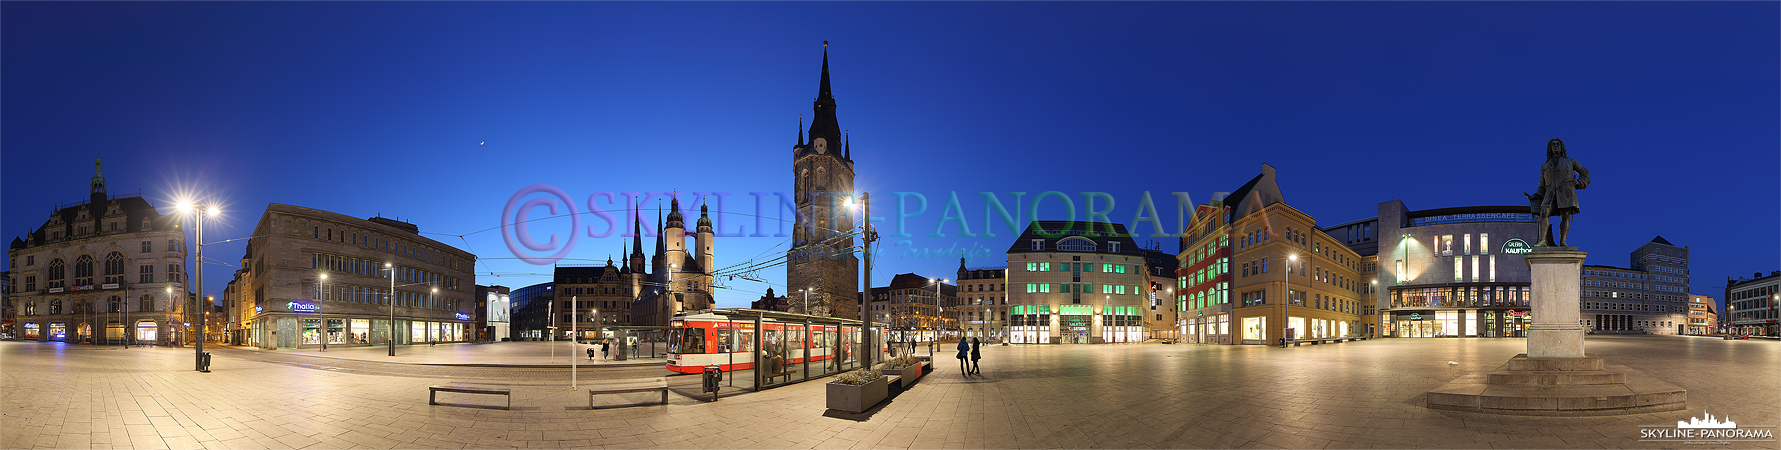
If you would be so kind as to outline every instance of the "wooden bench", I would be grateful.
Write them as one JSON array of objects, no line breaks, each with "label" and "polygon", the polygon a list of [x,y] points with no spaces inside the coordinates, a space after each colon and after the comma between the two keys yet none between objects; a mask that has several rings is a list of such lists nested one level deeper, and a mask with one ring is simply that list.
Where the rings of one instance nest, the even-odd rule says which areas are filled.
[{"label": "wooden bench", "polygon": [[511,409],[511,394],[510,389],[504,388],[435,385],[429,387],[429,405],[437,405],[436,396],[437,392],[449,392],[474,394],[502,395],[507,397],[507,402],[506,409]]},{"label": "wooden bench", "polygon": [[771,383],[774,378],[782,377],[786,378],[785,382],[789,382],[789,378],[791,373],[788,369],[787,371],[778,373],[768,374],[763,374],[763,379],[769,383]]},{"label": "wooden bench", "polygon": [[589,388],[587,392],[588,396],[589,409],[594,409],[593,399],[595,395],[604,394],[645,392],[660,391],[661,395],[661,404],[666,404],[668,401],[668,387],[664,378],[657,378],[644,382],[648,385],[614,386],[615,387]]},{"label": "wooden bench", "polygon": [[904,388],[901,385],[902,376],[891,375],[886,377],[887,385],[894,385],[900,388]]}]

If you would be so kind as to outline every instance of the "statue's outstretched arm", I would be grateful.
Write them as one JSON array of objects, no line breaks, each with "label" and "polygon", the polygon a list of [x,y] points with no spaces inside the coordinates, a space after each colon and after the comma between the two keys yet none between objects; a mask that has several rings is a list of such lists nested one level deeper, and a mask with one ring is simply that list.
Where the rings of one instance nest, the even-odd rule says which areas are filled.
[{"label": "statue's outstretched arm", "polygon": [[1572,162],[1572,168],[1580,175],[1576,181],[1576,189],[1585,189],[1590,183],[1589,171],[1579,162],[1573,159]]}]

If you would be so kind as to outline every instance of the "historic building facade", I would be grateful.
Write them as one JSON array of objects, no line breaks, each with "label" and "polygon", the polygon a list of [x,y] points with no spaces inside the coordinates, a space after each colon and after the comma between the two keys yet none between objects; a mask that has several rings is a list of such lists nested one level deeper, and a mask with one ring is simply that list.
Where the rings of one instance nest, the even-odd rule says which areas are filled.
[{"label": "historic building facade", "polygon": [[836,116],[836,102],[831,92],[827,46],[825,41],[819,92],[813,104],[814,116],[809,128],[809,141],[805,142],[804,127],[800,123],[798,140],[792,150],[792,170],[794,177],[794,200],[797,212],[792,247],[786,257],[787,289],[812,289],[811,311],[803,311],[801,302],[791,302],[794,312],[823,316],[857,319],[859,315],[859,262],[855,255],[854,222],[850,206],[853,199],[855,170],[849,147]]},{"label": "historic building facade", "polygon": [[1630,269],[1603,265],[1585,264],[1581,269],[1580,284],[1581,322],[1595,333],[1622,334],[1684,334],[1688,323],[1688,248],[1675,246],[1660,236],[1632,251]]},{"label": "historic building facade", "polygon": [[[243,342],[267,349],[383,345],[393,338],[396,344],[467,341],[475,339],[473,254],[422,236],[414,224],[378,217],[363,219],[315,209],[275,203],[269,204],[250,238],[242,269],[229,290],[237,292],[243,320],[233,332],[244,335]],[[391,315],[396,321],[391,335]]]},{"label": "historic building facade", "polygon": [[17,340],[74,342],[104,344],[148,343],[167,344],[177,341],[186,328],[189,297],[185,266],[188,253],[178,215],[162,215],[141,196],[109,196],[97,160],[88,200],[75,204],[57,206],[43,225],[10,243],[9,254],[14,291],[7,299],[13,312],[11,333]]},{"label": "historic building facade", "polygon": [[1364,258],[1316,226],[1315,219],[1286,204],[1276,181],[1274,168],[1264,163],[1262,173],[1235,191],[1195,210],[1197,216],[1183,236],[1177,285],[1186,289],[1176,297],[1181,306],[1184,341],[1223,344],[1276,344],[1285,339],[1325,338],[1358,336],[1366,333],[1361,315],[1365,310],[1364,281],[1360,276]]},{"label": "historic building facade", "polygon": [[1689,294],[1689,322],[1685,333],[1691,335],[1706,335],[1720,333],[1717,300],[1711,297]]},{"label": "historic building facade", "polygon": [[965,259],[961,257],[956,280],[959,292],[959,320],[962,336],[968,338],[978,338],[990,343],[1000,343],[1006,339],[1007,299],[1007,266],[968,268],[965,264]]},{"label": "historic building facade", "polygon": [[[632,254],[632,271],[629,278],[623,276],[622,269],[613,269],[610,262],[601,271],[608,281],[597,283],[601,286],[614,286],[629,282],[633,287],[634,299],[630,304],[629,326],[668,326],[674,315],[684,311],[695,311],[713,308],[714,233],[707,206],[700,206],[700,216],[696,224],[696,250],[689,250],[679,199],[671,200],[671,209],[665,225],[658,219],[655,251],[649,272],[641,272],[644,263],[641,252]],[[559,284],[557,296],[560,304],[568,294],[560,290],[565,286]],[[634,242],[641,244],[639,235]]]},{"label": "historic building facade", "polygon": [[873,306],[882,307],[891,339],[900,342],[929,342],[938,339],[956,339],[958,335],[958,291],[956,286],[939,279],[932,279],[912,273],[895,274],[888,286],[873,288]]},{"label": "historic building facade", "polygon": [[1144,249],[1138,248],[1123,225],[1115,223],[1082,221],[1047,221],[1033,220],[1007,251],[1008,342],[1077,344],[1134,343],[1144,340],[1150,278]]},{"label": "historic building facade", "polygon": [[1726,310],[1721,319],[1722,324],[1729,327],[1731,332],[1741,335],[1781,336],[1781,325],[1777,324],[1781,316],[1778,307],[1781,302],[1781,271],[1775,271],[1765,275],[1759,272],[1749,278],[1727,279],[1725,291]]}]

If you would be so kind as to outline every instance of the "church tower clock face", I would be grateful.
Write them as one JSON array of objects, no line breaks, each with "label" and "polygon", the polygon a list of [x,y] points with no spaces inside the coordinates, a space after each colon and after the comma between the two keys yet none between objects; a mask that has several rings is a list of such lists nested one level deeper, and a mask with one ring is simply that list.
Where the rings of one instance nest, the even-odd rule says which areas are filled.
[{"label": "church tower clock face", "polygon": [[822,154],[826,154],[827,146],[826,139],[822,138],[817,138],[813,140],[813,145],[817,153]]}]

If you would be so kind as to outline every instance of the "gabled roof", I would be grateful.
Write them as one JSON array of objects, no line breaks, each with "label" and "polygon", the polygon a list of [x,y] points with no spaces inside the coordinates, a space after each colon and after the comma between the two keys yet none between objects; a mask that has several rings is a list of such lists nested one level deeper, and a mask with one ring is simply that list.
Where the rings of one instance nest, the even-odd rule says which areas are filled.
[{"label": "gabled roof", "polygon": [[1659,235],[1649,242],[1655,243],[1659,243],[1661,244],[1674,246],[1673,244],[1666,240],[1660,235]]}]

